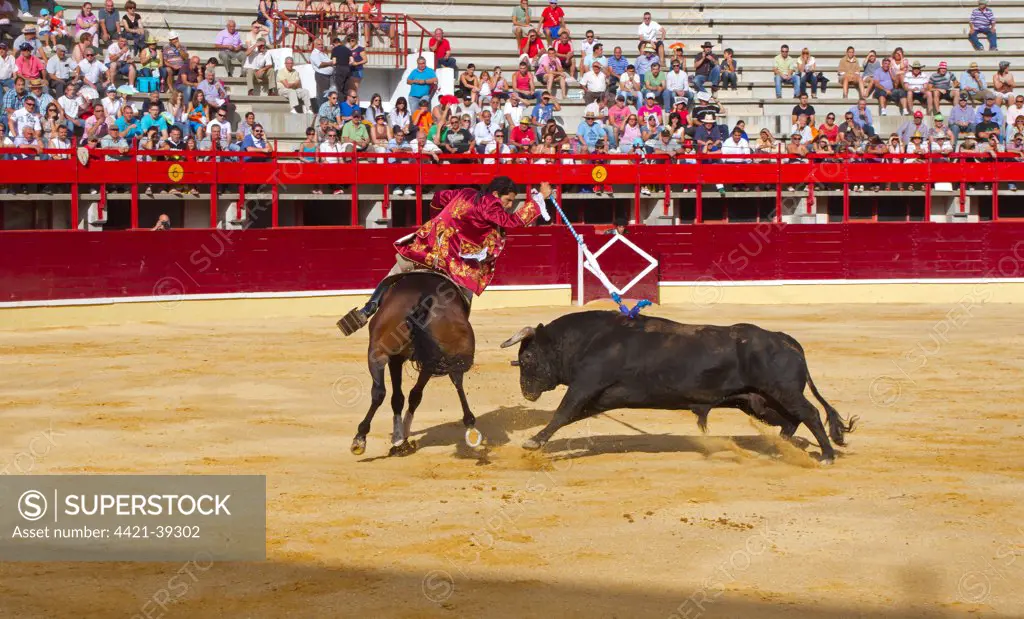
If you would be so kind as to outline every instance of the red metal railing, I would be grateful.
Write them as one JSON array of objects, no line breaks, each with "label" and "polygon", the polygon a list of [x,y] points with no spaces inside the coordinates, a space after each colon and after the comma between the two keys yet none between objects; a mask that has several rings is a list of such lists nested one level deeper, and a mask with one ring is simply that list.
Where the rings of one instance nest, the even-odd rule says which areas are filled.
[{"label": "red metal railing", "polygon": [[[559,199],[565,186],[629,186],[635,221],[641,222],[641,187],[650,186],[664,192],[663,213],[669,215],[673,187],[694,188],[695,223],[705,223],[703,191],[708,184],[771,186],[774,191],[774,219],[781,222],[785,187],[805,185],[809,212],[816,189],[823,185],[842,189],[844,222],[849,222],[852,185],[899,184],[923,184],[926,213],[930,212],[932,184],[942,182],[959,184],[959,212],[965,212],[967,183],[991,183],[992,220],[999,220],[999,182],[1024,182],[1024,162],[1014,153],[999,153],[998,158],[974,153],[926,156],[921,162],[894,165],[896,159],[915,158],[907,155],[884,155],[884,161],[869,163],[861,156],[811,155],[801,159],[783,155],[739,155],[695,154],[672,158],[663,155],[583,154],[438,155],[364,152],[333,154],[291,152],[249,153],[234,151],[131,151],[126,154],[96,149],[84,166],[71,151],[44,151],[48,155],[69,156],[59,160],[20,159],[6,161],[0,168],[0,185],[7,187],[25,185],[27,179],[44,179],[48,187],[69,187],[72,222],[79,222],[80,190],[100,186],[100,209],[106,204],[106,185],[130,186],[131,228],[138,228],[139,186],[180,186],[205,188],[210,205],[210,227],[215,227],[219,219],[219,199],[229,199],[237,191],[236,216],[246,207],[246,187],[256,187],[269,196],[272,227],[277,227],[280,194],[299,199],[314,185],[344,186],[352,191],[341,200],[349,201],[351,225],[358,226],[360,193],[371,187],[382,187],[385,218],[391,202],[390,189],[398,185],[415,187],[415,223],[423,223],[424,187],[483,184],[497,175],[506,175],[528,188],[544,180],[555,184]],[[0,155],[36,155],[35,151],[4,148]],[[107,154],[127,157],[119,161],[104,161]],[[730,163],[737,159],[751,159],[753,163]],[[477,163],[483,159],[496,160],[491,164]],[[550,163],[526,163],[540,159]]]},{"label": "red metal railing", "polygon": [[[353,13],[346,11],[329,14],[323,12],[302,14],[289,11],[277,11],[274,18],[277,28],[285,27],[285,44],[295,52],[308,53],[312,51],[315,39],[323,40],[326,49],[330,50],[333,37],[354,34],[363,42],[368,66],[404,69],[405,58],[412,50],[409,45],[410,23],[419,30],[418,50],[422,52],[429,33],[418,21],[404,14],[380,12],[380,4],[373,13]],[[373,46],[378,40],[387,43],[382,47]]]}]

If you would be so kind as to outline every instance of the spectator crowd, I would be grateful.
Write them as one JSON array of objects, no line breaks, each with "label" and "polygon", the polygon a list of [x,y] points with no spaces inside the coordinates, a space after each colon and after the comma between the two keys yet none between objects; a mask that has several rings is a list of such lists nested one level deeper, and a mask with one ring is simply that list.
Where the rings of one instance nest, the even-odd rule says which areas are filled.
[{"label": "spectator crowd", "polygon": [[[38,20],[22,0],[19,14],[7,0],[0,0],[0,83],[5,146],[22,147],[24,158],[44,156],[44,150],[85,146],[127,152],[133,144],[147,150],[224,150],[245,161],[274,151],[274,145],[254,111],[238,116],[230,88],[217,73],[244,78],[246,95],[286,98],[290,113],[307,118],[306,139],[297,148],[305,160],[328,160],[353,151],[382,155],[376,161],[402,162],[418,152],[449,164],[483,155],[485,160],[551,162],[564,155],[636,154],[692,162],[701,154],[721,154],[735,161],[763,161],[759,155],[786,154],[794,162],[813,156],[853,156],[872,162],[894,155],[908,163],[957,152],[1024,154],[1024,93],[1018,94],[1009,61],[1001,61],[990,76],[974,61],[958,75],[944,61],[931,68],[908,58],[903,48],[860,55],[850,46],[833,70],[820,64],[806,47],[798,53],[783,44],[771,64],[776,99],[788,91],[795,100],[787,132],[780,136],[739,123],[729,128],[718,94],[738,88],[742,69],[732,48],[717,52],[709,40],[690,55],[682,44],[668,44],[666,29],[645,11],[636,26],[635,48],[616,45],[608,53],[596,32],[571,20],[557,0],[548,0],[539,14],[528,0],[521,0],[510,10],[516,71],[459,64],[456,50],[442,28],[434,29],[427,43],[433,62],[421,56],[405,79],[409,94],[384,107],[385,94],[361,92],[366,63],[377,40],[389,50],[400,44],[396,23],[382,13],[379,2],[301,0],[285,20],[276,0],[260,0],[256,17],[243,33],[230,18],[211,41],[215,53],[205,60],[189,51],[173,29],[158,39],[132,0],[119,7],[109,0],[96,12],[87,1],[72,19],[60,4],[38,10]],[[298,27],[316,36],[307,57],[315,84],[305,88],[294,57],[276,61],[270,49],[285,44],[288,33]],[[996,17],[985,0],[980,0],[967,21],[973,48],[997,50]],[[852,102],[842,114],[817,112],[812,101],[831,86]],[[571,132],[559,114],[575,86],[584,102],[583,118]],[[893,110],[907,119],[889,136],[878,135],[876,119]],[[454,70],[454,93],[437,96],[441,69]],[[396,187],[394,193],[412,195],[411,187]],[[317,188],[341,194],[341,188]]]}]

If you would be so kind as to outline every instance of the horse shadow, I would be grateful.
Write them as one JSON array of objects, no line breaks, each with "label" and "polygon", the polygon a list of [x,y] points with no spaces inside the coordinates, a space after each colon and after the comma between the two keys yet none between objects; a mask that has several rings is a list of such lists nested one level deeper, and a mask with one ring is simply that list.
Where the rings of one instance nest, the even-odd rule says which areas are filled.
[{"label": "horse shadow", "polygon": [[[483,434],[487,445],[497,447],[511,443],[511,432],[526,430],[547,424],[553,412],[518,406],[501,407],[477,416],[475,427]],[[466,429],[460,420],[440,424],[421,430],[412,430],[410,438],[414,438],[420,447],[433,446],[464,446],[464,437]]]}]

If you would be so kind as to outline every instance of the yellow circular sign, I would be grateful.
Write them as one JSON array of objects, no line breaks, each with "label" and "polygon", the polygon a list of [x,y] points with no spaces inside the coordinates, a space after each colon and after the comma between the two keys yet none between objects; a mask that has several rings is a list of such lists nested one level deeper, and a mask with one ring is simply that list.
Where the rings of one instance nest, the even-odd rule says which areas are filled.
[{"label": "yellow circular sign", "polygon": [[174,183],[180,182],[183,177],[184,172],[182,166],[179,164],[172,164],[168,169],[168,175],[171,181],[176,182]]},{"label": "yellow circular sign", "polygon": [[595,182],[600,183],[607,179],[608,173],[605,167],[601,165],[596,165],[592,170],[592,178]]}]

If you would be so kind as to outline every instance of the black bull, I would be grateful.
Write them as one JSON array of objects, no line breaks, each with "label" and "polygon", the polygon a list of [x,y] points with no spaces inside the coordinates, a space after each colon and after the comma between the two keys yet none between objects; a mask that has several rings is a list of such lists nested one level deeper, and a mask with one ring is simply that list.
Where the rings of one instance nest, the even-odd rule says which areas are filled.
[{"label": "black bull", "polygon": [[852,432],[856,418],[847,421],[819,394],[809,374],[804,351],[797,341],[785,333],[771,332],[746,323],[727,327],[686,325],[659,318],[642,316],[631,320],[616,312],[591,311],[561,316],[546,326],[526,327],[500,346],[507,347],[520,342],[518,360],[511,363],[519,367],[522,393],[530,402],[559,385],[569,386],[550,423],[523,445],[528,449],[539,449],[560,427],[605,411],[620,408],[646,408],[693,411],[699,416],[702,430],[709,410],[716,407],[738,408],[768,423],[782,426],[782,435],[790,438],[801,422],[809,428],[821,448],[823,461],[832,462],[835,454],[817,409],[804,395],[805,384],[824,407],[833,442],[844,446],[844,432]]}]

